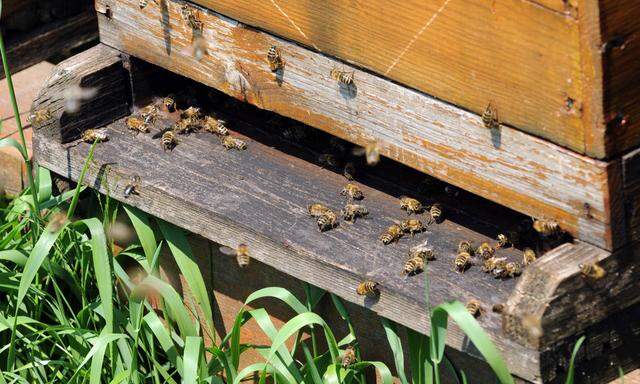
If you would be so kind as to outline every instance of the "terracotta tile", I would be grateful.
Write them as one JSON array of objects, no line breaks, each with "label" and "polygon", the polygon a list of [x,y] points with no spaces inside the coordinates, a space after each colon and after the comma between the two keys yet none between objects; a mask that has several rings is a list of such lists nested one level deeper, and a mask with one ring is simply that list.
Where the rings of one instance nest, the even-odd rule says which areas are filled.
[{"label": "terracotta tile", "polygon": [[[29,111],[32,102],[37,95],[42,85],[50,75],[54,65],[47,62],[42,62],[12,75],[13,82],[19,109],[24,116],[26,116],[25,112]],[[13,112],[9,96],[6,79],[0,80],[0,118],[5,118],[13,116]]]}]

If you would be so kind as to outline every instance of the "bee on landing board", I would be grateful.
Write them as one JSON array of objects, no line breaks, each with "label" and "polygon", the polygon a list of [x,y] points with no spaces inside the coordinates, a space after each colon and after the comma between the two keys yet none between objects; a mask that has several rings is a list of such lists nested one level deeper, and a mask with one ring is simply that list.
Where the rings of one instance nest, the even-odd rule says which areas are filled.
[{"label": "bee on landing board", "polygon": [[414,275],[423,271],[425,263],[435,259],[434,252],[432,248],[427,247],[427,240],[421,244],[417,246],[413,247],[409,250],[409,258],[406,262],[403,269],[403,275]]},{"label": "bee on landing board", "polygon": [[153,125],[153,124],[157,118],[160,111],[159,107],[154,104],[152,104],[145,107],[140,110],[140,114],[145,124],[149,125]]},{"label": "bee on landing board", "polygon": [[497,241],[496,248],[504,248],[510,245],[512,243],[507,235],[500,233],[497,237]]},{"label": "bee on landing board", "polygon": [[319,231],[322,232],[335,228],[337,225],[337,217],[336,213],[331,210],[326,210],[318,217],[316,221],[318,226]]},{"label": "bee on landing board", "polygon": [[327,211],[331,210],[323,204],[319,203],[310,204],[307,208],[308,211],[310,216],[315,218],[319,217]]},{"label": "bee on landing board", "polygon": [[404,220],[400,223],[401,229],[402,227],[403,232],[408,233],[413,237],[415,233],[419,233],[425,230],[426,228],[420,220],[416,219],[407,219],[409,220]]},{"label": "bee on landing board", "polygon": [[141,119],[137,118],[138,117],[128,116],[125,121],[128,128],[129,129],[135,132],[136,134],[141,133],[147,133],[149,132],[149,128],[146,122]]},{"label": "bee on landing board", "polygon": [[429,213],[433,222],[438,223],[441,221],[442,217],[442,207],[439,203],[435,203],[429,208]]},{"label": "bee on landing board", "polygon": [[477,300],[470,300],[465,306],[469,314],[476,318],[482,315],[484,312],[480,302]]},{"label": "bee on landing board", "polygon": [[537,259],[535,251],[530,248],[525,248],[523,251],[523,265],[526,266],[532,263]]},{"label": "bee on landing board", "polygon": [[424,207],[419,200],[401,195],[400,200],[400,208],[406,211],[408,215],[412,214],[418,214],[424,212]]},{"label": "bee on landing board", "polygon": [[224,120],[214,118],[210,116],[205,116],[203,124],[204,130],[211,133],[223,136],[227,136],[229,133],[228,129]]},{"label": "bee on landing board", "polygon": [[83,132],[81,136],[81,140],[88,143],[108,141],[108,137],[107,132],[105,128],[99,129],[88,129]]},{"label": "bee on landing board", "polygon": [[348,86],[352,85],[354,82],[354,76],[355,72],[354,71],[348,72],[350,71],[343,71],[336,69],[338,68],[333,68],[330,72],[330,77],[341,84]]},{"label": "bee on landing board", "polygon": [[132,195],[138,195],[139,184],[140,182],[140,178],[138,175],[134,175],[136,176],[133,176],[129,184],[126,185],[124,191],[124,197],[127,198],[131,196]]},{"label": "bee on landing board", "polygon": [[501,269],[505,269],[507,264],[506,257],[500,257],[502,258],[495,257],[491,257],[491,258],[484,260],[482,271],[486,273],[491,273],[496,270]]},{"label": "bee on landing board", "polygon": [[344,352],[344,353],[341,359],[341,364],[343,368],[346,368],[352,364],[356,362],[356,357],[355,350],[352,345],[348,345]]},{"label": "bee on landing board", "polygon": [[360,283],[356,289],[356,293],[361,296],[368,296],[370,297],[379,295],[379,283],[369,280]]},{"label": "bee on landing board", "polygon": [[171,113],[176,111],[176,105],[175,98],[171,95],[168,96],[164,98],[162,103],[166,110]]},{"label": "bee on landing board", "polygon": [[428,247],[428,240],[425,240],[424,242],[409,249],[408,256],[409,254],[409,258],[419,257],[427,261],[435,260],[435,254],[432,248]]},{"label": "bee on landing board", "polygon": [[522,266],[517,262],[508,262],[502,266],[502,265],[494,270],[493,272],[496,277],[503,278],[512,278],[518,276],[522,273]]},{"label": "bee on landing board", "polygon": [[360,204],[346,204],[341,213],[345,221],[353,223],[358,218],[363,218],[369,214],[369,210],[364,205]]},{"label": "bee on landing board", "polygon": [[343,171],[343,176],[348,180],[354,180],[355,178],[356,170],[355,166],[353,162],[346,162]]},{"label": "bee on landing board", "polygon": [[235,149],[239,151],[243,151],[247,149],[247,145],[244,141],[232,136],[222,136],[222,145],[225,149],[229,150],[230,149]]},{"label": "bee on landing board", "polygon": [[276,72],[279,70],[284,68],[285,62],[282,57],[280,49],[273,44],[267,52],[267,62],[272,72]]},{"label": "bee on landing board", "polygon": [[383,243],[384,245],[388,245],[392,243],[396,242],[404,235],[404,231],[402,230],[401,226],[397,224],[393,224],[386,229],[380,236],[379,238]]},{"label": "bee on landing board", "polygon": [[493,257],[495,253],[495,249],[485,242],[486,243],[483,243],[476,249],[475,254],[476,255],[484,260],[487,260]]},{"label": "bee on landing board", "polygon": [[364,195],[358,186],[354,184],[351,183],[347,183],[340,193],[342,195],[354,200],[362,200],[364,197]]},{"label": "bee on landing board", "polygon": [[580,264],[579,266],[581,274],[584,278],[587,278],[594,281],[602,279],[606,275],[606,271],[600,266],[595,263],[589,263],[585,264]]},{"label": "bee on landing board", "polygon": [[222,246],[218,249],[224,254],[232,256],[235,256],[239,267],[242,268],[246,267],[250,264],[251,258],[249,252],[248,246],[246,244],[242,243],[235,249],[228,247]]},{"label": "bee on landing board", "polygon": [[460,252],[456,257],[454,260],[454,264],[456,271],[460,273],[464,273],[472,264],[471,256],[469,253],[465,252]]},{"label": "bee on landing board", "polygon": [[489,129],[494,129],[499,127],[499,123],[497,114],[497,110],[489,103],[485,109],[481,117],[484,126]]},{"label": "bee on landing board", "polygon": [[173,130],[168,130],[162,134],[161,140],[161,144],[163,148],[163,150],[172,150],[178,143],[178,139],[177,141],[176,135]]},{"label": "bee on landing board", "polygon": [[463,252],[469,253],[471,255],[475,254],[474,253],[474,249],[470,242],[463,240],[458,244],[458,253]]}]

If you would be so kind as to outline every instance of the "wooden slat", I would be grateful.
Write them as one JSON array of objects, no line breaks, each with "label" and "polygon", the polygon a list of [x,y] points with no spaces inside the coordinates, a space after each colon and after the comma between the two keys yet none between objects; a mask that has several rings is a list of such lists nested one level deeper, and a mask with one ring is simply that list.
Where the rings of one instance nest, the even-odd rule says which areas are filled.
[{"label": "wooden slat", "polygon": [[[546,0],[538,3],[522,0],[456,0],[404,1],[393,4],[383,0],[346,2],[338,0],[320,2],[311,0],[276,1],[270,0],[194,0],[198,4],[245,23],[301,43],[329,55],[334,56],[480,114],[489,102],[498,108],[502,121],[580,152],[590,151],[585,146],[585,132],[579,110],[582,101],[578,30],[578,20],[564,13],[566,1]],[[574,107],[567,108],[568,97],[575,100]]]},{"label": "wooden slat", "polygon": [[[107,44],[258,106],[298,120],[360,145],[377,140],[382,154],[472,192],[529,215],[556,219],[564,228],[582,240],[612,250],[624,244],[624,234],[612,224],[612,214],[621,203],[620,190],[612,187],[619,181],[620,164],[603,162],[580,156],[549,143],[505,126],[493,131],[485,129],[477,115],[454,107],[366,72],[355,70],[356,95],[341,90],[328,74],[334,66],[351,69],[330,58],[219,16],[209,11],[201,10],[207,53],[200,62],[192,56],[192,33],[180,16],[180,1],[163,1],[164,12],[151,2],[142,12],[136,1],[130,0],[110,5],[110,17],[103,13],[99,17],[102,40]],[[265,62],[266,51],[273,44],[280,47],[287,62],[284,72],[276,79]],[[106,8],[105,0],[98,0],[97,9],[103,12]]]}]

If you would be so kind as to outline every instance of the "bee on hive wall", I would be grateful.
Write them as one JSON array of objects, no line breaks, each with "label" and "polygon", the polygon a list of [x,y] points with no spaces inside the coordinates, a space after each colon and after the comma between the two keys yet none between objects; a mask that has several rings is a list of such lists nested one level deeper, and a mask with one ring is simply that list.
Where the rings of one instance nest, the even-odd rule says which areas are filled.
[{"label": "bee on hive wall", "polygon": [[480,316],[481,316],[484,311],[482,307],[480,302],[477,300],[473,299],[468,302],[465,306],[469,314],[476,318]]},{"label": "bee on hive wall", "polygon": [[489,129],[494,129],[499,127],[499,123],[498,119],[497,110],[489,103],[485,109],[481,117],[484,126]]},{"label": "bee on hive wall", "polygon": [[345,186],[340,193],[342,195],[354,200],[362,200],[364,197],[364,195],[360,189],[356,184],[349,183],[345,185]]},{"label": "bee on hive wall", "polygon": [[269,65],[271,71],[274,72],[284,68],[285,62],[282,57],[280,49],[273,44],[267,52],[267,62]]},{"label": "bee on hive wall", "polygon": [[400,208],[406,211],[408,215],[412,214],[418,214],[423,212],[424,208],[420,201],[416,199],[404,196],[400,197]]},{"label": "bee on hive wall", "polygon": [[164,150],[166,151],[167,149],[172,150],[178,143],[178,141],[175,134],[172,130],[168,130],[162,134],[161,140],[161,144]]},{"label": "bee on hive wall", "polygon": [[561,230],[559,225],[556,221],[548,219],[535,219],[533,222],[533,229],[537,232],[546,237],[554,236],[560,234]]},{"label": "bee on hive wall", "polygon": [[606,275],[606,271],[600,266],[595,263],[588,263],[584,264],[580,264],[579,266],[581,274],[584,278],[587,278],[594,281],[602,279]]},{"label": "bee on hive wall", "polygon": [[356,218],[361,218],[366,216],[369,214],[369,210],[364,205],[360,204],[346,204],[341,213],[345,221],[350,222],[355,222]]},{"label": "bee on hive wall", "polygon": [[198,31],[202,31],[203,27],[203,24],[200,18],[199,12],[195,9],[185,3],[181,7],[181,14],[183,18],[193,30]]},{"label": "bee on hive wall", "polygon": [[108,141],[108,136],[107,131],[104,127],[100,129],[88,129],[81,134],[81,140],[88,143]]},{"label": "bee on hive wall", "polygon": [[131,196],[132,195],[139,195],[138,190],[140,181],[140,177],[136,175],[134,176],[133,176],[129,184],[126,185],[124,191],[124,197],[127,198]]},{"label": "bee on hive wall", "polygon": [[393,224],[386,229],[380,236],[379,239],[386,245],[396,242],[404,235],[404,231],[402,230],[401,226],[397,224]]},{"label": "bee on hive wall", "polygon": [[360,283],[356,289],[356,293],[361,296],[378,296],[379,294],[379,283],[369,280]]},{"label": "bee on hive wall", "polygon": [[352,151],[354,155],[359,156],[365,155],[365,160],[369,166],[373,166],[377,164],[380,160],[380,152],[379,147],[377,141],[372,141],[367,144],[363,147],[358,146],[354,147]]},{"label": "bee on hive wall", "polygon": [[239,267],[242,268],[246,267],[250,264],[251,258],[249,253],[249,249],[247,244],[242,243],[235,249],[228,247],[222,246],[218,249],[224,254],[232,256],[235,256]]}]

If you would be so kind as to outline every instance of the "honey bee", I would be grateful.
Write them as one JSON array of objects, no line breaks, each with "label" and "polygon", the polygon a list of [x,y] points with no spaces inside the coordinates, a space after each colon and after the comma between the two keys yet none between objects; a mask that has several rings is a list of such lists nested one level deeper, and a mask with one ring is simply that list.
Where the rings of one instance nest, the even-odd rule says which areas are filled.
[{"label": "honey bee", "polygon": [[424,207],[421,202],[416,199],[404,196],[400,197],[400,208],[406,211],[409,215],[413,213],[416,214],[422,213],[424,211]]},{"label": "honey bee", "polygon": [[342,367],[345,368],[354,363],[355,363],[356,359],[355,349],[350,345],[345,349],[345,350],[341,360]]},{"label": "honey bee", "polygon": [[232,256],[236,256],[236,259],[239,267],[242,268],[246,267],[250,264],[251,258],[249,254],[249,250],[246,244],[242,243],[235,249],[228,247],[222,246],[218,249],[224,254]]},{"label": "honey bee", "polygon": [[369,214],[369,210],[363,205],[359,204],[346,204],[344,208],[341,213],[345,221],[351,222],[355,222],[356,218],[361,218],[366,216]]},{"label": "honey bee", "polygon": [[504,312],[505,306],[503,303],[497,303],[492,306],[492,311],[495,313],[501,314]]},{"label": "honey bee", "polygon": [[267,61],[272,72],[275,72],[283,68],[284,68],[285,62],[282,58],[280,49],[273,44],[267,52]]},{"label": "honey bee", "polygon": [[327,153],[326,153],[319,155],[318,160],[319,164],[323,167],[329,167],[333,168],[338,166],[338,160],[335,155]]},{"label": "honey bee", "polygon": [[35,111],[29,115],[28,119],[27,119],[30,124],[38,126],[45,122],[46,121],[52,118],[52,117],[51,113],[48,108],[46,108]]},{"label": "honey bee", "polygon": [[201,117],[201,113],[200,108],[192,106],[181,112],[180,117],[183,119],[200,119]]},{"label": "honey bee", "polygon": [[519,262],[507,262],[503,267],[501,266],[498,268],[494,269],[493,273],[498,277],[503,278],[511,277],[512,278],[517,276],[522,273],[522,268]]},{"label": "honey bee", "polygon": [[579,266],[581,274],[584,278],[587,278],[593,280],[598,280],[602,278],[606,275],[606,271],[600,266],[595,263],[588,263],[586,264],[580,264]]},{"label": "honey bee", "polygon": [[404,220],[400,223],[401,229],[402,227],[403,232],[408,233],[413,237],[415,233],[419,233],[425,230],[425,227],[421,221],[417,219],[407,219],[409,220]]},{"label": "honey bee", "polygon": [[474,250],[470,242],[462,240],[458,245],[458,253],[463,252],[470,253],[468,254],[472,255],[474,254]]},{"label": "honey bee", "polygon": [[362,200],[364,197],[364,195],[358,186],[354,184],[348,182],[340,193],[342,196],[346,196],[351,199],[356,200]]},{"label": "honey bee", "polygon": [[362,147],[356,146],[352,151],[354,155],[359,156],[365,155],[366,162],[369,166],[373,166],[377,164],[380,160],[380,154],[379,147],[377,141],[373,141]]},{"label": "honey bee", "polygon": [[507,235],[500,233],[497,237],[497,243],[496,248],[502,248],[506,247],[511,244],[511,243],[508,236],[507,238]]},{"label": "honey bee", "polygon": [[360,283],[356,289],[356,293],[361,296],[377,296],[379,293],[379,288],[380,284],[376,282],[369,280]]},{"label": "honey bee", "polygon": [[170,112],[174,112],[176,109],[176,103],[174,97],[170,95],[164,98],[162,103],[165,108]]},{"label": "honey bee", "polygon": [[493,257],[495,253],[495,249],[491,247],[487,242],[483,243],[476,249],[475,254],[480,257],[484,260],[487,260]]},{"label": "honey bee", "polygon": [[441,220],[442,216],[442,208],[440,204],[436,203],[435,203],[430,207],[429,212],[432,220],[436,222],[437,223]]},{"label": "honey bee", "polygon": [[405,275],[414,275],[419,273],[423,271],[424,267],[425,260],[421,257],[414,257],[407,260],[407,261],[404,266],[402,274]]},{"label": "honey bee", "polygon": [[344,167],[343,172],[344,177],[348,180],[354,180],[355,178],[356,170],[355,166],[353,162],[347,162]]},{"label": "honey bee", "polygon": [[435,260],[435,254],[432,248],[428,247],[428,241],[424,241],[423,243],[413,247],[408,250],[409,258],[419,257],[423,259],[428,261]]},{"label": "honey bee", "polygon": [[322,216],[325,212],[330,210],[329,208],[324,205],[320,203],[315,203],[308,206],[308,211],[311,217],[315,217],[316,218]]},{"label": "honey bee", "polygon": [[240,150],[244,150],[248,147],[247,146],[246,142],[240,139],[230,136],[223,136],[222,143],[223,147],[228,150],[233,149]]},{"label": "honey bee", "polygon": [[171,130],[164,132],[161,138],[161,144],[164,150],[166,151],[167,149],[171,150],[177,145],[178,141],[175,134],[172,130]]},{"label": "honey bee", "polygon": [[202,21],[200,20],[199,13],[187,4],[183,4],[181,7],[181,12],[183,19],[187,21],[193,30],[202,31],[203,25]]},{"label": "honey bee", "polygon": [[535,231],[546,237],[551,236],[557,235],[561,232],[559,225],[556,221],[552,220],[542,219],[535,219],[533,222],[533,227]]},{"label": "honey bee", "polygon": [[138,118],[130,116],[131,117],[127,117],[125,121],[128,128],[136,132],[136,134],[141,132],[145,133],[149,132],[149,128],[146,122]]},{"label": "honey bee", "polygon": [[88,143],[108,141],[108,137],[106,129],[102,128],[100,129],[88,129],[83,132],[81,136],[81,140]]},{"label": "honey bee", "polygon": [[214,134],[225,136],[229,134],[229,132],[226,126],[226,122],[223,120],[214,118],[210,116],[206,116],[203,123],[204,130]]},{"label": "honey bee", "polygon": [[469,314],[476,318],[480,316],[481,316],[484,311],[482,307],[480,302],[474,299],[475,300],[470,300],[465,306]]},{"label": "honey bee", "polygon": [[127,198],[131,196],[132,195],[139,195],[138,190],[140,181],[140,177],[136,175],[134,176],[133,176],[130,183],[126,185],[125,189],[124,190],[124,197]]},{"label": "honey bee", "polygon": [[198,119],[193,118],[183,118],[174,123],[172,130],[178,134],[188,134],[196,131],[200,128]]},{"label": "honey bee", "polygon": [[523,251],[523,265],[526,266],[532,263],[536,260],[536,253],[530,248],[525,248]]},{"label": "honey bee", "polygon": [[341,84],[348,86],[352,85],[354,82],[354,77],[355,71],[350,71],[352,72],[338,70],[337,68],[333,68],[330,72],[330,77]]},{"label": "honey bee", "polygon": [[460,252],[456,257],[454,260],[454,264],[457,271],[461,273],[465,273],[463,272],[470,267],[472,263],[471,259],[471,255],[467,252]]},{"label": "honey bee", "polygon": [[320,233],[334,228],[337,226],[337,215],[331,210],[325,210],[317,219],[317,223]]},{"label": "honey bee", "polygon": [[397,224],[393,224],[386,229],[380,236],[379,239],[386,245],[396,242],[404,235],[404,231],[402,230],[401,226]]},{"label": "honey bee", "polygon": [[61,230],[69,221],[66,212],[60,211],[53,214],[49,220],[47,226],[47,230],[51,233],[55,233]]},{"label": "honey bee", "polygon": [[153,124],[155,121],[160,111],[157,105],[152,104],[147,106],[140,110],[141,117],[142,117],[146,125],[147,124]]},{"label": "honey bee", "polygon": [[490,102],[485,109],[481,117],[481,119],[483,123],[486,128],[491,129],[497,128],[499,127],[499,123],[497,113],[497,112],[492,106]]},{"label": "honey bee", "polygon": [[498,269],[505,269],[507,264],[506,259],[505,257],[500,258],[494,257],[484,260],[484,265],[483,263],[482,271],[486,273],[490,273]]}]

